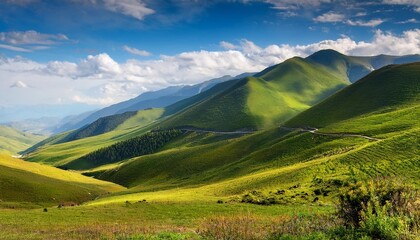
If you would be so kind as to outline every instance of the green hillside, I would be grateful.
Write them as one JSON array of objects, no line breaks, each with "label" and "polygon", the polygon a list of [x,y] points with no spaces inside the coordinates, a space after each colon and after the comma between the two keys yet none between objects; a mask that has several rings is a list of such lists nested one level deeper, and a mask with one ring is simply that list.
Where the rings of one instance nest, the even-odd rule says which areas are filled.
[{"label": "green hillside", "polygon": [[31,134],[29,133],[25,133],[9,127],[0,125],[0,151],[3,150],[8,151],[12,153],[17,153],[24,150],[28,148],[36,143],[45,139],[45,136]]},{"label": "green hillside", "polygon": [[28,162],[10,157],[6,152],[0,152],[0,204],[6,204],[9,202],[29,202],[44,205],[49,205],[70,202],[77,204],[111,192],[125,190],[122,187],[108,182],[105,182],[82,176],[78,174],[43,165]]},{"label": "green hillside", "polygon": [[[418,121],[413,121],[413,119],[419,119],[420,115],[419,109],[420,97],[419,91],[420,81],[420,63],[411,63],[413,64],[395,65],[390,65],[374,72],[343,90],[337,93],[321,103],[302,113],[286,123],[287,126],[307,126],[320,128],[329,127],[326,130],[338,129],[346,132],[350,131],[355,132],[371,132],[375,127],[377,134],[386,131],[399,131],[419,125]],[[339,124],[344,124],[350,127],[346,129]]]},{"label": "green hillside", "polygon": [[[347,82],[333,75],[324,67],[300,58],[294,58],[262,72],[258,78],[250,77],[238,80],[224,82],[207,91],[169,106],[165,110],[153,109],[140,111],[134,116],[127,118],[119,125],[111,124],[115,130],[110,132],[102,131],[100,135],[85,134],[87,138],[76,140],[72,143],[65,140],[86,132],[86,129],[95,130],[98,124],[91,124],[79,130],[63,134],[57,137],[53,137],[27,151],[29,160],[57,165],[64,165],[90,152],[98,149],[143,133],[146,129],[140,131],[136,130],[150,124],[148,129],[155,127],[168,128],[181,127],[223,130],[252,129],[267,128],[278,125],[323,99],[334,92],[346,86]],[[113,116],[102,120],[114,119]],[[104,123],[98,126],[108,125]]]},{"label": "green hillside", "polygon": [[154,127],[154,123],[163,113],[163,109],[150,109],[148,110],[138,111],[135,115],[127,119],[114,130],[103,134],[98,135],[67,142],[57,143],[68,136],[71,132],[60,134],[49,138],[25,151],[25,160],[58,166],[66,164],[83,156],[91,152],[134,137],[142,135]]},{"label": "green hillside", "polygon": [[100,166],[106,164],[114,163],[135,157],[150,154],[156,152],[166,144],[181,135],[183,131],[177,130],[164,130],[162,131],[154,131],[146,133],[143,135],[119,142],[110,146],[96,150],[76,160],[64,165],[60,166],[60,168],[81,169],[88,169]]},{"label": "green hillside", "polygon": [[[128,187],[131,194],[112,197],[99,201],[103,203],[145,197],[158,200],[173,199],[185,200],[189,198],[204,199],[214,199],[221,198],[234,199],[250,191],[257,190],[267,193],[276,189],[286,189],[299,184],[297,189],[288,191],[285,203],[294,202],[291,198],[300,192],[309,193],[300,201],[311,201],[314,197],[313,192],[317,189],[331,193],[319,198],[323,201],[330,201],[342,183],[350,178],[363,179],[370,179],[380,176],[393,176],[402,177],[420,187],[418,176],[419,166],[419,150],[420,143],[417,137],[420,132],[418,120],[419,112],[419,63],[385,67],[372,73],[365,78],[341,91],[323,102],[292,119],[287,125],[296,126],[291,124],[308,114],[303,126],[324,127],[320,131],[331,135],[324,135],[279,127],[236,138],[216,137],[219,133],[191,133],[157,153],[138,157],[114,166],[90,170],[87,174],[101,179],[114,182]],[[359,135],[343,135],[343,133],[357,133],[380,137],[380,140],[369,140]],[[342,109],[350,109],[351,115],[331,115]],[[338,116],[330,121],[337,124],[324,125],[322,119],[329,120],[328,116]],[[323,114],[317,114],[316,109],[321,109]],[[355,128],[344,128],[354,124]],[[366,102],[367,107],[359,105]],[[341,106],[342,102],[349,105]]]},{"label": "green hillside", "polygon": [[246,128],[251,129],[258,129],[272,127],[285,121],[323,99],[338,90],[346,86],[347,82],[321,65],[306,60],[301,58],[293,58],[268,69],[257,75],[259,77],[249,77],[237,81],[234,85],[204,99],[193,105],[182,110],[161,124],[165,127],[188,127],[223,130],[234,130]]},{"label": "green hillside", "polygon": [[102,134],[111,131],[115,129],[120,125],[124,123],[124,122],[137,114],[137,112],[127,112],[123,113],[101,118],[92,123],[72,132],[64,138],[56,143],[73,141],[78,139],[85,138]]}]

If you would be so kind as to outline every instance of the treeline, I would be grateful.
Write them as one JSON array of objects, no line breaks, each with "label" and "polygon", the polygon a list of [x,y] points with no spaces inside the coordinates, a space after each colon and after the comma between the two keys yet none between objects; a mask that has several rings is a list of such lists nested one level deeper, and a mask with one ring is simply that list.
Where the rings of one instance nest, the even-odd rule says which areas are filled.
[{"label": "treeline", "polygon": [[62,166],[62,168],[79,169],[85,169],[98,166],[105,164],[112,163],[131,158],[153,153],[170,141],[182,134],[181,130],[171,129],[173,130],[166,130],[152,131],[140,136],[132,138],[128,140],[122,141],[107,147],[96,150],[66,165]]}]

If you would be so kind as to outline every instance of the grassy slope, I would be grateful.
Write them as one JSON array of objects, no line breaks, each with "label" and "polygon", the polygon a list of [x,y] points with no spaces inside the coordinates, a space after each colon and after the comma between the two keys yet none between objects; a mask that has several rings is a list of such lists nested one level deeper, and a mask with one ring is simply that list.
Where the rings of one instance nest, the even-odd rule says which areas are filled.
[{"label": "grassy slope", "polygon": [[[420,184],[417,176],[420,168],[418,147],[420,143],[417,137],[420,131],[406,133],[377,142],[371,142],[361,139],[352,139],[348,138],[336,139],[320,136],[314,138],[308,133],[290,136],[271,147],[267,146],[255,151],[249,151],[249,157],[244,153],[239,157],[227,158],[229,153],[222,154],[220,147],[213,152],[209,151],[198,157],[186,160],[179,151],[163,153],[153,156],[138,158],[129,163],[109,171],[101,176],[117,182],[128,183],[131,188],[128,192],[101,199],[93,203],[98,204],[146,199],[150,201],[173,201],[177,202],[204,201],[215,201],[219,199],[235,199],[239,196],[253,190],[258,190],[266,193],[280,189],[286,189],[285,200],[290,203],[312,201],[315,197],[313,191],[317,189],[324,189],[334,191],[328,196],[319,196],[321,202],[331,202],[330,196],[336,195],[335,189],[328,186],[335,180],[343,180],[353,177],[359,179],[366,179],[381,176],[393,176],[404,177],[406,181],[415,183],[418,188]],[[229,152],[240,151],[245,143],[241,141],[227,146]],[[305,195],[309,193],[306,200],[292,198],[300,193]],[[290,190],[289,187],[300,184],[299,188]],[[212,159],[206,158],[212,153],[217,156]],[[184,153],[194,154],[195,152],[191,150]],[[322,183],[316,183],[314,179],[319,179]],[[237,145],[238,149],[233,149],[233,145]]]},{"label": "grassy slope", "polygon": [[191,146],[185,145],[155,154],[136,158],[118,167],[118,172],[113,169],[100,174],[100,178],[113,181],[143,191],[188,186],[194,186],[235,178],[261,170],[290,166],[296,163],[312,160],[313,156],[328,152],[332,155],[348,151],[352,147],[365,142],[364,140],[337,139],[328,137],[313,137],[309,134],[291,133],[278,129],[267,131],[236,139],[224,140],[213,143]]},{"label": "grassy slope", "polygon": [[200,128],[223,130],[233,130],[245,128],[266,128],[274,126],[281,123],[314,104],[346,85],[346,82],[336,74],[332,74],[324,67],[318,64],[299,58],[293,58],[266,70],[259,74],[258,78],[250,77],[237,81],[234,85],[204,99],[202,99],[196,104],[176,114],[163,123],[163,127],[186,126]]},{"label": "grassy slope", "polygon": [[[365,134],[373,133],[384,138],[380,141],[373,142],[360,138],[344,138],[313,135],[309,133],[291,132],[275,128],[239,138],[220,137],[213,134],[203,134],[191,133],[158,153],[132,159],[124,163],[111,165],[90,173],[103,179],[112,181],[130,187],[129,195],[120,195],[98,201],[104,203],[144,198],[155,200],[214,200],[218,198],[227,198],[256,189],[267,191],[288,187],[300,183],[301,187],[288,193],[287,198],[301,190],[313,198],[313,189],[327,187],[313,183],[314,178],[321,178],[325,182],[336,179],[347,179],[353,174],[358,178],[368,178],[385,175],[404,176],[419,185],[419,180],[415,177],[418,173],[418,150],[419,143],[415,136],[419,133],[417,122],[418,110],[418,81],[411,79],[412,75],[416,80],[416,64],[389,67],[375,72],[354,85],[316,106],[321,106],[332,99],[343,99],[339,96],[351,90],[352,94],[346,96],[345,100],[353,96],[357,98],[365,96],[370,98],[363,100],[369,108],[360,105],[359,99],[355,99],[354,115],[337,114],[333,124],[326,125],[329,131],[343,132],[339,128],[344,122],[347,126],[354,124],[360,127],[355,129],[347,129],[346,133],[364,129]],[[394,91],[398,92],[392,102],[384,99],[385,103],[372,98],[380,98]],[[328,107],[334,113],[342,111],[338,104],[333,102]],[[365,86],[376,86],[371,94],[359,94],[367,91]],[[263,84],[269,84],[277,79],[269,79],[266,75],[267,81]],[[397,76],[405,81],[391,81]],[[257,79],[248,78],[247,80],[259,83]],[[388,134],[390,128],[395,130],[392,134]],[[313,117],[308,117],[308,121],[315,121]],[[396,111],[384,111],[392,108]],[[354,105],[348,103],[349,108]]]},{"label": "grassy slope", "polygon": [[105,117],[100,118],[92,123],[89,124],[81,128],[71,132],[71,133],[57,143],[67,142],[98,135],[106,133],[111,131],[115,129],[120,125],[137,114],[137,112],[125,112],[125,113],[113,115]]},{"label": "grassy slope", "polygon": [[5,150],[14,153],[16,153],[25,149],[44,139],[45,137],[46,136],[34,135],[29,133],[25,133],[9,127],[3,126],[0,125],[0,150]]},{"label": "grassy slope", "polygon": [[[369,118],[370,114],[372,119],[379,114],[394,112],[402,111],[401,108],[412,107],[418,115],[418,105],[420,101],[419,87],[420,85],[420,63],[412,63],[414,64],[396,65],[392,65],[376,71],[343,90],[337,93],[321,103],[302,113],[285,124],[289,126],[301,126],[324,127],[345,120],[350,123],[356,120],[356,118]],[[393,120],[398,125],[400,124],[398,118]],[[412,115],[407,119],[411,120],[417,116]],[[361,127],[364,125],[359,121]]]},{"label": "grassy slope", "polygon": [[59,144],[52,144],[56,142],[53,137],[51,142],[41,147],[27,156],[27,161],[38,162],[57,166],[65,164],[97,149],[111,145],[117,142],[131,138],[142,134],[146,132],[151,128],[150,124],[162,115],[164,109],[152,109],[148,110],[139,111],[136,115],[130,118],[120,125],[113,131],[104,134]]},{"label": "grassy slope", "polygon": [[124,189],[120,186],[114,184],[93,179],[74,173],[61,170],[55,168],[34,163],[26,162],[19,159],[12,158],[6,152],[0,152],[0,196],[1,202],[29,202],[41,204],[54,204],[62,202],[74,202],[79,203],[84,201],[91,200],[100,195],[110,192],[120,191]]},{"label": "grassy slope", "polygon": [[[314,179],[319,178],[326,182],[335,179],[346,179],[350,177],[361,179],[382,176],[399,176],[420,186],[418,177],[420,157],[419,149],[420,143],[418,137],[420,130],[418,121],[419,111],[419,83],[418,78],[419,64],[408,64],[399,66],[391,66],[375,72],[359,82],[335,95],[315,107],[326,110],[323,114],[316,115],[323,119],[330,120],[323,115],[341,111],[340,101],[346,103],[354,99],[355,107],[347,106],[355,115],[332,115],[336,121],[320,131],[344,132],[359,132],[382,137],[381,141],[370,141],[361,138],[320,136],[307,133],[294,132],[290,133],[280,129],[275,129],[264,131],[240,138],[201,143],[189,144],[185,141],[173,146],[165,151],[152,155],[139,157],[120,165],[115,169],[110,169],[95,173],[101,178],[120,183],[131,188],[132,195],[120,195],[98,201],[104,203],[126,199],[145,198],[159,200],[177,199],[184,201],[191,199],[216,199],[222,197],[230,197],[255,189],[267,191],[288,187],[298,183],[302,186],[297,190],[310,193],[316,188],[327,187],[314,183]],[[312,115],[306,118],[310,125],[318,119]],[[296,117],[311,113],[315,112],[311,109]],[[359,106],[357,101],[366,102],[367,106]],[[325,103],[329,103],[329,109],[325,108]],[[376,98],[383,98],[378,102]],[[386,96],[394,98],[389,100]]]}]

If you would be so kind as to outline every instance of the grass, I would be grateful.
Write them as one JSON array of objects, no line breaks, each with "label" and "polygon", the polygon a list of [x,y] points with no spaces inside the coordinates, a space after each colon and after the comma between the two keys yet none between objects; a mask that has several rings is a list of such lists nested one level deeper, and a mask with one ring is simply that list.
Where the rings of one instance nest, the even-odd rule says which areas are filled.
[{"label": "grass", "polygon": [[375,114],[376,111],[387,109],[392,109],[396,110],[404,108],[407,106],[417,106],[420,99],[418,88],[420,72],[420,63],[414,63],[410,64],[389,66],[376,71],[317,105],[295,117],[285,124],[289,126],[309,126],[321,128],[341,121],[348,120],[367,114]]},{"label": "grass", "polygon": [[125,112],[125,113],[113,115],[105,117],[100,118],[97,120],[83,127],[72,132],[58,142],[59,143],[72,141],[80,139],[85,138],[102,134],[109,132],[115,129],[120,125],[137,114],[137,112]]},{"label": "grass", "polygon": [[176,203],[132,202],[127,203],[94,206],[84,206],[57,208],[49,208],[47,213],[41,209],[27,210],[10,210],[0,209],[0,226],[2,230],[0,234],[0,239],[88,239],[143,239],[167,236],[178,237],[188,239],[201,239],[196,232],[202,223],[213,217],[222,217],[229,218],[239,215],[252,215],[260,220],[259,225],[275,222],[279,216],[309,215],[314,212],[327,213],[334,211],[331,207],[311,206],[282,206],[278,205],[268,207],[249,204],[226,204],[191,202],[187,203]]},{"label": "grass", "polygon": [[70,202],[77,204],[89,200],[91,200],[98,196],[112,192],[124,190],[123,187],[107,182],[101,181],[83,176],[79,174],[61,170],[55,168],[34,163],[27,162],[17,159],[11,157],[5,153],[0,153],[0,202],[4,205],[14,207],[13,202],[28,202],[40,205],[49,205]]},{"label": "grass", "polygon": [[[303,222],[302,226],[310,225],[307,239],[327,239],[332,236],[341,236],[350,239],[365,237],[356,232],[340,229],[328,220],[340,190],[348,181],[365,180],[386,176],[396,177],[413,184],[419,190],[420,149],[418,117],[418,75],[419,63],[397,66],[391,66],[375,72],[293,119],[287,125],[322,127],[319,132],[357,133],[379,137],[379,142],[356,137],[323,136],[275,127],[243,136],[230,136],[212,133],[189,133],[163,147],[159,152],[88,170],[85,174],[123,185],[130,189],[101,197],[76,208],[52,209],[45,213],[40,210],[24,210],[11,213],[6,210],[0,210],[0,225],[4,238],[15,238],[19,235],[32,237],[45,236],[56,238],[64,234],[70,238],[85,236],[92,238],[151,238],[168,230],[171,237],[199,238],[199,226],[234,229],[249,226],[259,229],[271,226],[281,234],[275,236],[279,239],[291,239],[300,237],[293,234],[295,225],[290,225],[286,222],[276,223],[276,218],[312,215],[312,210],[328,216],[324,224],[332,224],[325,234],[313,227],[313,222]],[[142,134],[159,123],[134,128],[135,123],[126,122],[127,128],[68,143],[47,146],[32,155],[31,160],[48,161],[53,164],[70,161],[77,155],[108,144]],[[229,86],[234,95],[221,91],[210,96],[213,102],[225,103],[230,102],[247,103],[250,91],[269,94],[275,87],[276,78],[261,80],[263,74],[257,78],[248,78]],[[264,199],[275,195],[281,204],[268,206],[240,203],[246,195]],[[180,112],[185,113],[195,108],[206,105],[206,97],[195,105]],[[247,105],[255,104],[254,113],[262,108],[262,104],[256,100]],[[17,219],[26,217],[38,222],[38,226]],[[255,117],[255,123],[270,125],[270,121],[262,121]],[[275,95],[265,95],[266,99],[281,98]],[[49,225],[53,221],[58,224],[53,231]],[[285,81],[283,87],[294,87]],[[282,232],[285,228],[292,228],[290,232]],[[240,213],[239,219],[231,216]],[[267,233],[272,233],[273,229],[266,229]],[[244,113],[251,113],[248,107]],[[319,226],[324,223],[315,221]],[[21,228],[12,227],[21,224]],[[280,225],[280,231],[274,224]],[[235,223],[243,221],[243,225]]]},{"label": "grass", "polygon": [[10,127],[0,125],[0,150],[3,150],[8,151],[15,154],[19,152],[28,148],[38,142],[46,138],[45,136],[31,134],[29,133],[25,133],[17,130]]},{"label": "grass", "polygon": [[255,129],[261,129],[275,126],[287,120],[338,90],[346,86],[346,81],[336,75],[332,74],[324,67],[315,63],[299,58],[293,58],[266,70],[259,74],[258,78],[250,77],[237,81],[235,84],[217,92],[217,94],[211,95],[207,93],[203,93],[204,98],[192,97],[199,101],[169,118],[163,122],[163,127],[191,126],[189,127],[223,130],[234,130],[246,128]]},{"label": "grass", "polygon": [[101,148],[109,146],[118,142],[132,138],[143,134],[150,130],[153,126],[154,121],[163,114],[163,109],[151,109],[149,110],[143,110],[138,112],[137,114],[130,118],[120,125],[113,131],[95,136],[80,139],[73,141],[56,144],[60,139],[64,139],[69,133],[60,134],[59,136],[54,136],[46,140],[45,139],[45,144],[41,144],[26,156],[25,159],[32,162],[37,162],[56,166],[63,165],[79,158],[91,152]]}]

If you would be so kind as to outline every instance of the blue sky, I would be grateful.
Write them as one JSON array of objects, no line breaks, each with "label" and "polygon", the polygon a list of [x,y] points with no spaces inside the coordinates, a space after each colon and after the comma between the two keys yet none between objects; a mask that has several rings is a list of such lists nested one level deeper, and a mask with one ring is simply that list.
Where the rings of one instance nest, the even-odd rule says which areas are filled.
[{"label": "blue sky", "polygon": [[346,54],[361,55],[391,54],[396,55],[420,53],[420,0],[337,1],[329,0],[212,0],[5,0],[0,2],[0,92],[0,109],[16,106],[84,104],[93,108],[107,105],[133,97],[145,91],[154,90],[170,85],[191,84],[227,74],[233,75],[251,71],[257,71],[296,55],[304,57],[320,49],[332,48]]}]

